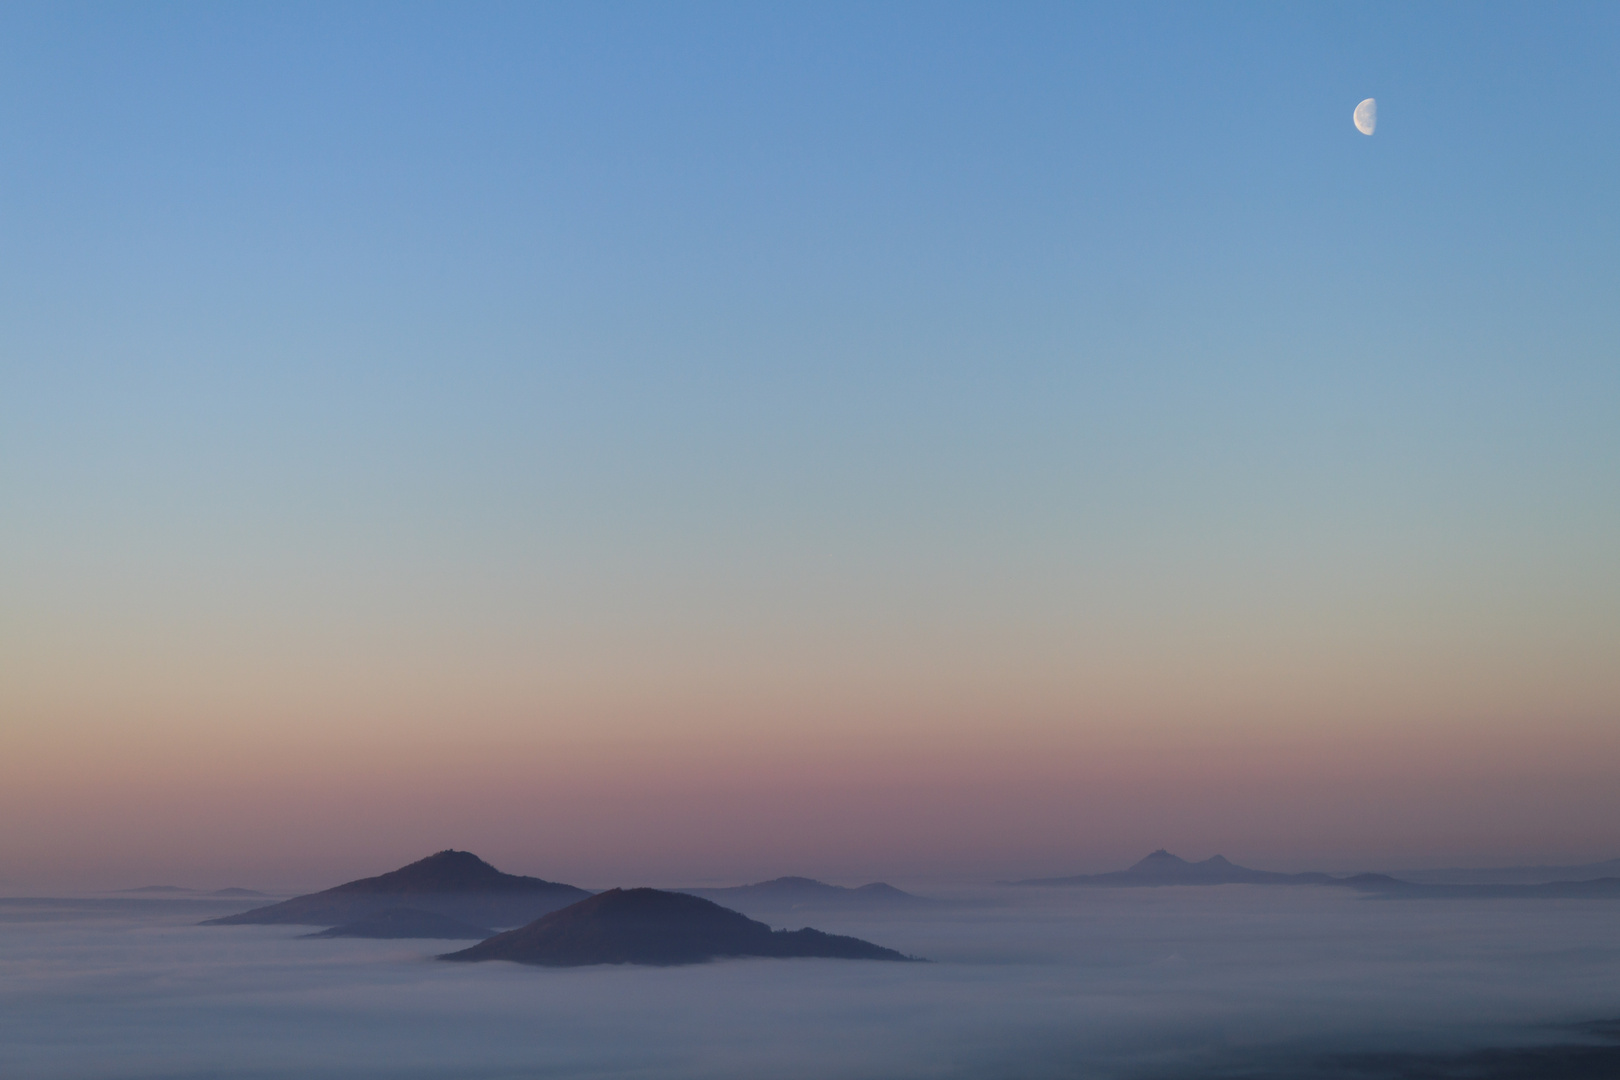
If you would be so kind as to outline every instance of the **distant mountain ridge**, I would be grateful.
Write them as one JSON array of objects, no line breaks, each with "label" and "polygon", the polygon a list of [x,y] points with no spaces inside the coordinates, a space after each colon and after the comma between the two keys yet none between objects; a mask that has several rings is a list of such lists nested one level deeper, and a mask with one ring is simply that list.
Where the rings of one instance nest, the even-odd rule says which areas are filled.
[{"label": "distant mountain ridge", "polygon": [[505,874],[471,853],[448,849],[393,871],[241,913],[205,921],[207,925],[295,924],[333,927],[363,921],[389,909],[402,906],[443,916],[477,927],[515,927],[592,895],[586,889],[536,878]]},{"label": "distant mountain ridge", "polygon": [[730,957],[808,957],[902,961],[911,959],[898,952],[856,938],[829,934],[808,928],[795,931],[777,930],[701,897],[647,888],[609,890],[461,951],[443,955],[438,959],[459,962],[501,960],[544,966],[581,966],[603,964],[682,965]]},{"label": "distant mountain ridge", "polygon": [[1126,870],[1098,874],[1024,880],[1007,883],[1020,886],[1079,886],[1104,887],[1201,886],[1228,884],[1305,885],[1343,887],[1389,899],[1481,898],[1572,899],[1620,897],[1620,875],[1581,881],[1556,881],[1533,883],[1433,883],[1402,880],[1386,874],[1367,873],[1339,876],[1318,872],[1283,873],[1255,870],[1234,864],[1218,854],[1200,862],[1188,862],[1160,848]]},{"label": "distant mountain ridge", "polygon": [[777,911],[804,908],[827,910],[880,910],[923,907],[935,902],[880,882],[854,887],[832,885],[808,877],[788,876],[754,884],[715,888],[687,888],[673,891],[704,898],[733,907],[766,911]]},{"label": "distant mountain ridge", "polygon": [[1236,865],[1218,854],[1200,862],[1190,862],[1159,848],[1126,870],[1096,874],[1054,878],[1028,879],[1011,883],[1018,885],[1060,885],[1127,886],[1245,884],[1339,884],[1343,880],[1322,872],[1282,873],[1256,870]]}]

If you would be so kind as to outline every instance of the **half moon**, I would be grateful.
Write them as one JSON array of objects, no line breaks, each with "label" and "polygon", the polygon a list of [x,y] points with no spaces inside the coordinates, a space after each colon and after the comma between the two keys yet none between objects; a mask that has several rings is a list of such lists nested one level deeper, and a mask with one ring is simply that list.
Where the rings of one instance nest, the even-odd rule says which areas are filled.
[{"label": "half moon", "polygon": [[1370,136],[1374,134],[1377,121],[1377,104],[1375,98],[1369,98],[1360,102],[1354,110],[1353,119],[1354,125],[1362,134]]}]

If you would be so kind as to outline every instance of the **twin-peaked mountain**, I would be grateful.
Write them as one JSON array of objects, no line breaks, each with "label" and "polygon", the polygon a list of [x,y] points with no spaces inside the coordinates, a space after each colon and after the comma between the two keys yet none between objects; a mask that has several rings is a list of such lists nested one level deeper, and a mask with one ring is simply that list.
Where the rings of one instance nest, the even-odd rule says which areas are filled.
[{"label": "twin-peaked mountain", "polygon": [[592,895],[584,889],[531,877],[505,874],[469,852],[446,850],[394,871],[207,922],[216,925],[285,924],[342,927],[360,923],[362,932],[352,936],[423,936],[415,933],[388,933],[386,925],[373,926],[384,913],[392,913],[383,921],[408,930],[411,920],[400,912],[439,916],[462,925],[464,937],[467,928],[519,926]]}]

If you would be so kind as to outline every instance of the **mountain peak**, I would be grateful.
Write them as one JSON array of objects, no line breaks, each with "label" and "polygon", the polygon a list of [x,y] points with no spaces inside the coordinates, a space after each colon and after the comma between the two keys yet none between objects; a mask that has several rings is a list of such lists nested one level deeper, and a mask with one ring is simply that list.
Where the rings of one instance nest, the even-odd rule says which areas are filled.
[{"label": "mountain peak", "polygon": [[825,934],[812,929],[772,931],[768,925],[694,895],[643,888],[605,891],[463,951],[440,956],[440,960],[473,961],[496,959],[552,966],[628,963],[662,965],[693,963],[724,957],[809,957],[896,960],[908,959],[902,954],[858,939]]},{"label": "mountain peak", "polygon": [[376,877],[349,883],[337,888],[346,891],[388,892],[456,892],[494,885],[509,877],[471,852],[446,849],[400,868]]},{"label": "mountain peak", "polygon": [[590,895],[585,890],[541,879],[504,873],[470,852],[447,849],[388,873],[358,880],[209,922],[217,925],[264,924],[344,925],[365,919],[387,908],[402,907],[435,913],[478,927],[519,925]]}]

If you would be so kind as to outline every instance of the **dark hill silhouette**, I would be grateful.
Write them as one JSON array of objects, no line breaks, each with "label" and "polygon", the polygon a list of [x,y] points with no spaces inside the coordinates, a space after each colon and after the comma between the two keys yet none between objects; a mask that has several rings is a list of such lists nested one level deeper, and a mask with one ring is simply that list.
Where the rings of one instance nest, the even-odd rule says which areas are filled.
[{"label": "dark hill silhouette", "polygon": [[1339,877],[1323,873],[1278,873],[1254,870],[1233,864],[1219,855],[1194,864],[1160,849],[1124,871],[1060,878],[1030,879],[1009,884],[1031,886],[1139,887],[1144,886],[1246,884],[1333,886],[1347,888],[1389,899],[1430,899],[1455,898],[1500,899],[1510,898],[1543,899],[1620,898],[1620,877],[1606,877],[1583,881],[1554,881],[1531,884],[1415,883],[1383,874],[1365,873]]},{"label": "dark hill silhouette", "polygon": [[1267,884],[1336,884],[1341,880],[1324,873],[1289,874],[1255,870],[1236,865],[1218,854],[1201,862],[1189,862],[1161,849],[1145,857],[1127,870],[1069,877],[1024,880],[1012,884],[1025,885],[1148,886],[1169,885]]},{"label": "dark hill silhouette", "polygon": [[700,897],[646,888],[611,890],[542,917],[529,925],[496,936],[470,948],[439,957],[451,961],[505,960],[545,966],[576,966],[606,964],[676,965],[702,962],[724,957],[813,957],[902,961],[911,959],[898,952],[855,938],[827,934],[811,929],[773,931],[765,924]]},{"label": "dark hill silhouette", "polygon": [[675,891],[705,898],[740,910],[779,911],[806,908],[825,910],[887,910],[929,906],[935,902],[905,892],[884,883],[875,883],[853,888],[828,884],[806,877],[783,877],[755,884],[717,888],[690,888]]},{"label": "dark hill silhouette", "polygon": [[209,925],[290,924],[336,926],[361,921],[390,908],[402,906],[433,913],[476,926],[515,927],[589,896],[588,891],[569,885],[502,873],[471,853],[446,850],[394,871],[232,915],[205,921]]},{"label": "dark hill silhouette", "polygon": [[305,936],[311,938],[426,939],[460,939],[483,940],[495,935],[495,931],[465,923],[438,913],[403,907],[392,907],[358,921],[334,927]]}]

